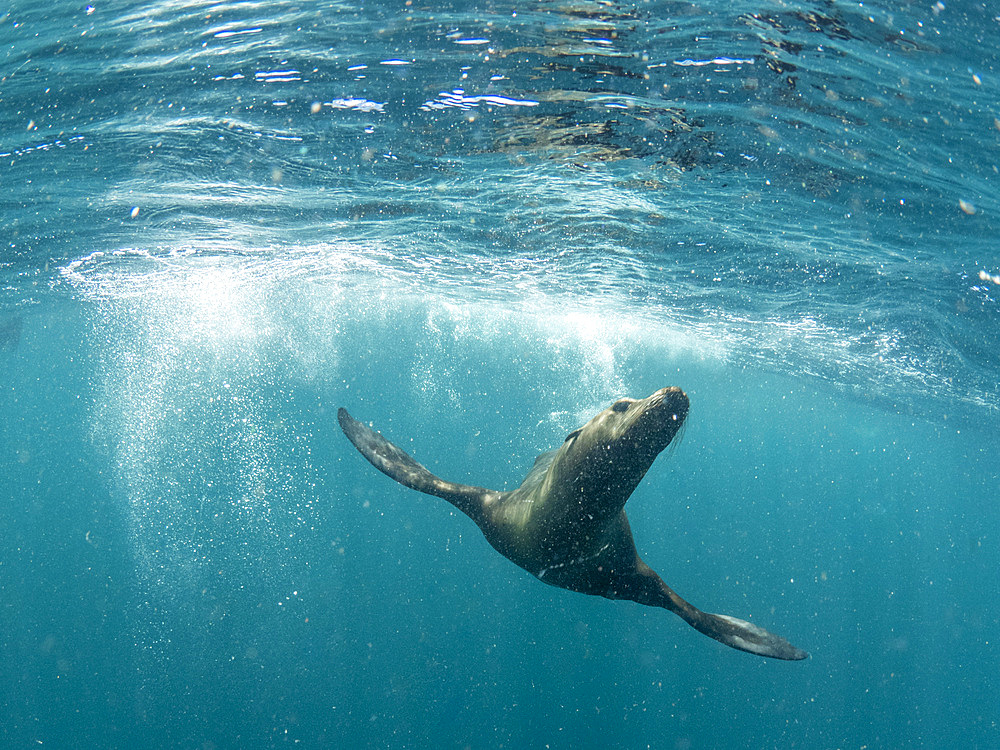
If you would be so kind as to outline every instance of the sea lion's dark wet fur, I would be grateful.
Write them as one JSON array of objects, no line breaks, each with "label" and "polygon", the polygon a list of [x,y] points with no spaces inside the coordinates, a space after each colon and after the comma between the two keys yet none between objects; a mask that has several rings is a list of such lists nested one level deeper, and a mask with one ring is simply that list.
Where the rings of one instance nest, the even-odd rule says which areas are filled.
[{"label": "sea lion's dark wet fur", "polygon": [[688,397],[678,388],[665,388],[644,399],[621,399],[570,434],[558,450],[541,455],[519,488],[509,493],[447,482],[435,476],[399,448],[340,409],[338,415],[340,426],[354,445],[376,468],[407,487],[446,499],[474,520],[494,549],[541,580],[552,585],[583,593],[667,608],[701,632],[729,646],[763,656],[789,660],[804,659],[809,655],[778,636],[738,618],[702,612],[678,596],[638,556],[623,506],[658,455],[673,440],[688,414]]}]

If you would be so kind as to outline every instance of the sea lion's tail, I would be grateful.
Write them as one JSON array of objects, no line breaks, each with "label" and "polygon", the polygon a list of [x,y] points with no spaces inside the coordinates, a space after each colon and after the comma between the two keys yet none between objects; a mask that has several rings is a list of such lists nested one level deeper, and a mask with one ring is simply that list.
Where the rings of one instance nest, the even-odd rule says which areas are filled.
[{"label": "sea lion's tail", "polygon": [[483,516],[484,504],[499,497],[501,493],[483,488],[449,482],[434,475],[401,449],[367,426],[352,418],[345,408],[339,408],[338,421],[343,431],[361,454],[380,471],[401,484],[418,491],[445,499],[479,523]]}]

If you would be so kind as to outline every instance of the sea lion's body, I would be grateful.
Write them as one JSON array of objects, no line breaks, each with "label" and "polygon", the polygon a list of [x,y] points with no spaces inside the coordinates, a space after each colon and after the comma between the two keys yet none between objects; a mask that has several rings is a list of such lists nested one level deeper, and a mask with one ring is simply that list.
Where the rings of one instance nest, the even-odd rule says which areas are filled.
[{"label": "sea lion's body", "polygon": [[405,486],[446,499],[472,518],[498,552],[546,583],[583,593],[670,609],[701,632],[732,647],[765,656],[793,660],[808,656],[785,640],[746,621],[702,612],[679,597],[639,558],[623,506],[657,456],[671,442],[687,416],[688,398],[679,388],[667,388],[643,400],[621,399],[568,436],[559,450],[541,455],[519,488],[509,493],[447,482],[430,473],[400,449],[340,409],[338,419],[347,437],[376,468]]}]

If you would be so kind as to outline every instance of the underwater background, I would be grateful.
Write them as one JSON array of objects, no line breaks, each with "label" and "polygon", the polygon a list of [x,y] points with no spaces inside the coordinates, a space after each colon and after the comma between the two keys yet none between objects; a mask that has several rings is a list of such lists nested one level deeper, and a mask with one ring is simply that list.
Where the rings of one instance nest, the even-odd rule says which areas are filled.
[{"label": "underwater background", "polygon": [[[573,2],[321,2],[12,0],[0,13],[0,743],[2,748],[263,747],[479,748],[1000,748],[1000,506],[1000,14],[991,2]],[[546,587],[492,551],[472,522],[443,501],[402,488],[367,465],[337,428],[336,409],[343,405],[448,480],[513,490],[535,459],[620,396],[640,397],[674,384],[692,398],[683,438],[659,458],[626,507],[640,554],[676,591],[700,608],[751,619],[812,653],[806,662],[776,662],[731,650],[697,633],[669,612]]]}]

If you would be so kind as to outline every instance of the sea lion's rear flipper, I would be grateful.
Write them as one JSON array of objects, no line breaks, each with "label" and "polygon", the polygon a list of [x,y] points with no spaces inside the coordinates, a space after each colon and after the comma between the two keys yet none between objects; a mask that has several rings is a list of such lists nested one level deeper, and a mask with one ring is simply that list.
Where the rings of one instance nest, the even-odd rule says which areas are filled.
[{"label": "sea lion's rear flipper", "polygon": [[484,504],[500,497],[501,493],[483,488],[449,482],[434,475],[405,452],[365,425],[352,418],[343,407],[338,412],[338,421],[343,431],[361,454],[376,468],[404,486],[447,500],[478,522],[482,519]]},{"label": "sea lion's rear flipper", "polygon": [[646,605],[663,607],[675,613],[700,632],[732,648],[767,657],[785,660],[800,660],[809,657],[808,653],[794,646],[785,639],[749,622],[730,616],[703,612],[686,601],[675,592],[651,569],[640,560],[635,576],[625,580],[615,598],[626,598]]}]

